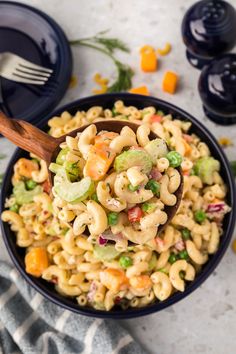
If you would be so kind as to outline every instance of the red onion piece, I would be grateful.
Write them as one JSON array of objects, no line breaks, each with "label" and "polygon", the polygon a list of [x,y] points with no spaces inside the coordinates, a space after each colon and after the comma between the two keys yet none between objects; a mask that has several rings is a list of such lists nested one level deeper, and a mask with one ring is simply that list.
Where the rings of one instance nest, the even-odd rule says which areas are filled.
[{"label": "red onion piece", "polygon": [[101,236],[99,236],[98,243],[99,241],[99,245],[103,246],[109,241]]},{"label": "red onion piece", "polygon": [[155,179],[157,181],[158,181],[162,178],[162,174],[161,173],[157,168],[153,168],[150,173],[150,178]]},{"label": "red onion piece", "polygon": [[183,240],[181,238],[174,246],[176,250],[181,251],[183,251],[185,248],[185,244]]},{"label": "red onion piece", "polygon": [[[122,239],[124,238],[122,234],[123,233],[114,234],[109,230],[106,231],[101,234],[100,233],[99,240],[100,240],[100,237],[102,239],[101,242],[104,242],[104,239],[107,243],[108,240],[114,241],[117,241]],[[100,243],[100,241],[98,242]]]},{"label": "red onion piece", "polygon": [[93,302],[95,293],[96,293],[97,287],[96,283],[93,281],[91,282],[93,283],[91,283],[89,291],[87,295],[87,298],[89,302]]},{"label": "red onion piece", "polygon": [[219,212],[224,210],[225,203],[217,203],[213,204],[209,204],[207,208],[207,212],[210,213]]}]

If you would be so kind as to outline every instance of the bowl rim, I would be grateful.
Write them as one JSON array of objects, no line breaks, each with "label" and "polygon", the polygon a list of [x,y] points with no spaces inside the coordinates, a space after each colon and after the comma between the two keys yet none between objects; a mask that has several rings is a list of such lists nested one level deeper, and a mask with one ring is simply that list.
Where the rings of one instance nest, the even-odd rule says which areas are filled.
[{"label": "bowl rim", "polygon": [[[61,113],[66,110],[71,111],[77,107],[77,111],[82,104],[91,106],[99,103],[110,99],[113,103],[118,100],[137,102],[138,107],[139,105],[147,106],[146,102],[149,101],[149,106],[153,105],[171,112],[183,120],[187,120],[193,123],[194,127],[201,131],[204,136],[205,140],[209,140],[216,151],[220,159],[221,165],[224,170],[227,177],[227,184],[229,188],[229,197],[232,202],[232,209],[229,215],[229,219],[224,238],[221,242],[220,247],[208,262],[203,270],[194,281],[188,284],[184,292],[176,292],[163,302],[156,301],[155,303],[142,308],[129,308],[125,310],[110,310],[112,311],[97,310],[93,308],[81,307],[77,304],[71,302],[70,298],[62,297],[55,292],[55,294],[40,284],[40,279],[32,277],[26,273],[24,268],[20,263],[17,257],[17,247],[13,248],[7,236],[6,223],[1,222],[2,236],[6,247],[11,259],[18,270],[25,280],[37,291],[46,298],[62,308],[69,310],[78,314],[100,318],[126,319],[143,316],[157,312],[170,306],[178,302],[188,296],[204,282],[214,270],[221,260],[230,242],[234,228],[236,216],[236,206],[234,201],[236,200],[236,191],[234,179],[228,160],[225,154],[215,138],[207,128],[199,121],[190,114],[178,107],[170,103],[151,96],[136,95],[128,93],[112,93],[85,97],[64,105],[45,117],[37,124],[40,128],[44,127],[50,118]],[[22,149],[17,148],[14,152],[7,166],[2,186],[0,201],[0,214],[4,209],[4,205],[6,193],[9,189],[9,181],[11,180],[13,163],[24,153]]]}]

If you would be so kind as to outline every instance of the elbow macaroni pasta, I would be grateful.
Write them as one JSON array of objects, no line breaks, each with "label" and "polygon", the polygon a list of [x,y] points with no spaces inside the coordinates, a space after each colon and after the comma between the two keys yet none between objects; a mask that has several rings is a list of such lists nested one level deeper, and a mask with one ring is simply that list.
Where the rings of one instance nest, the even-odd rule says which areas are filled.
[{"label": "elbow macaroni pasta", "polygon": [[[59,137],[86,124],[105,119],[126,119],[139,124],[136,135],[129,127],[124,127],[119,134],[103,139],[104,132],[97,133],[96,126],[92,124],[75,137],[67,136],[60,146],[65,153],[62,157],[63,166],[67,166],[70,178],[89,176],[89,168],[87,164],[92,146],[98,142],[106,145],[105,150],[116,156],[130,149],[144,150],[146,144],[150,143],[149,136],[151,131],[168,142],[170,146],[183,155],[181,166],[184,174],[184,189],[183,198],[176,215],[162,233],[158,233],[158,226],[167,222],[166,206],[173,206],[177,203],[175,193],[181,184],[181,177],[178,171],[166,157],[159,157],[152,168],[159,170],[157,181],[160,185],[160,196],[146,186],[153,171],[145,173],[139,165],[131,164],[125,169],[118,171],[113,168],[108,169],[103,177],[94,182],[93,194],[83,200],[67,202],[53,190],[53,195],[49,195],[47,188],[47,167],[45,161],[22,158],[15,163],[12,181],[14,188],[13,193],[6,201],[6,209],[2,214],[2,220],[10,225],[11,230],[15,233],[17,246],[25,249],[27,255],[40,252],[41,258],[34,261],[41,270],[40,277],[54,284],[57,291],[64,296],[75,298],[79,306],[90,306],[100,310],[110,310],[117,305],[122,308],[146,306],[155,301],[164,301],[178,291],[183,292],[189,282],[193,281],[196,274],[207,261],[210,254],[214,254],[219,249],[224,214],[230,210],[225,201],[227,190],[219,171],[214,171],[212,175],[212,184],[208,185],[198,176],[193,174],[196,160],[212,156],[208,146],[195,135],[188,133],[191,123],[175,119],[170,115],[163,115],[159,122],[152,121],[153,115],[158,114],[155,107],[147,107],[140,109],[132,106],[126,107],[122,101],[116,101],[113,110],[98,106],[92,107],[86,112],[78,112],[73,116],[67,112],[62,113],[61,117],[53,117],[49,122],[50,134],[55,137]],[[31,181],[41,187],[40,192],[30,197],[31,191],[26,189],[27,195],[25,201],[19,204],[15,190],[19,182]],[[205,212],[206,220],[198,221],[195,216],[199,210]],[[214,206],[221,204],[223,209],[220,213],[214,211]],[[33,275],[35,270],[32,265],[26,269]]]}]

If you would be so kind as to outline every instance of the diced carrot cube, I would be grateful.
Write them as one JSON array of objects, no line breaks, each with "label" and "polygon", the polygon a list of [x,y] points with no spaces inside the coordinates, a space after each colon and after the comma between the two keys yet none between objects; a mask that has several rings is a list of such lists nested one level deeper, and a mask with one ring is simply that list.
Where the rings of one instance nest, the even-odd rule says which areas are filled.
[{"label": "diced carrot cube", "polygon": [[163,83],[163,91],[170,93],[170,94],[174,94],[176,90],[177,86],[178,79],[178,75],[176,73],[169,71],[167,71],[164,76]]},{"label": "diced carrot cube", "polygon": [[118,292],[122,287],[126,287],[128,284],[128,280],[123,270],[108,268],[100,272],[100,279],[102,284],[110,290],[116,292]]},{"label": "diced carrot cube", "polygon": [[84,168],[84,172],[85,176],[89,176],[92,180],[97,181],[103,178],[106,173],[109,169],[116,155],[115,152],[110,149],[106,144],[99,143],[93,146],[92,146],[89,152],[87,160]]},{"label": "diced carrot cube", "polygon": [[138,275],[140,276],[135,276],[130,278],[130,284],[134,289],[141,290],[147,289],[151,287],[152,285],[152,283],[150,277],[147,275]]},{"label": "diced carrot cube", "polygon": [[112,132],[106,132],[96,136],[95,139],[95,145],[96,145],[102,144],[109,145],[112,140],[117,136],[118,136],[118,133]]},{"label": "diced carrot cube", "polygon": [[149,93],[148,88],[144,85],[145,86],[141,86],[134,88],[130,89],[129,92],[134,94],[149,95]]},{"label": "diced carrot cube", "polygon": [[49,262],[47,252],[44,248],[37,247],[32,249],[26,254],[25,258],[26,272],[36,277],[40,277],[45,269],[49,267]]},{"label": "diced carrot cube", "polygon": [[185,155],[189,155],[187,154],[191,153],[192,149],[190,145],[187,143],[185,139],[182,139],[183,145],[184,143],[185,151]]},{"label": "diced carrot cube", "polygon": [[154,48],[153,48],[150,46],[145,46],[140,50],[141,56],[141,60],[140,64],[141,68],[144,72],[153,72],[157,70],[157,57]]}]

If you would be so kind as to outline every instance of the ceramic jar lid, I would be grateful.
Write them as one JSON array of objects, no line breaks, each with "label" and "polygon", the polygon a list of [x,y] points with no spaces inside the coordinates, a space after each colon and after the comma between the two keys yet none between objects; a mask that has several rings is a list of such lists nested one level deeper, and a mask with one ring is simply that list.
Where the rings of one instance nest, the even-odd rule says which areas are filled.
[{"label": "ceramic jar lid", "polygon": [[219,124],[227,125],[236,123],[236,54],[226,54],[212,60],[208,65],[203,68],[199,80],[198,87],[200,96],[202,100],[205,113],[210,119]]},{"label": "ceramic jar lid", "polygon": [[203,0],[194,4],[186,13],[182,22],[182,32],[183,40],[187,48],[186,54],[189,62],[196,68],[200,69],[216,56],[230,51],[236,43],[236,11],[232,5],[222,0]]}]

